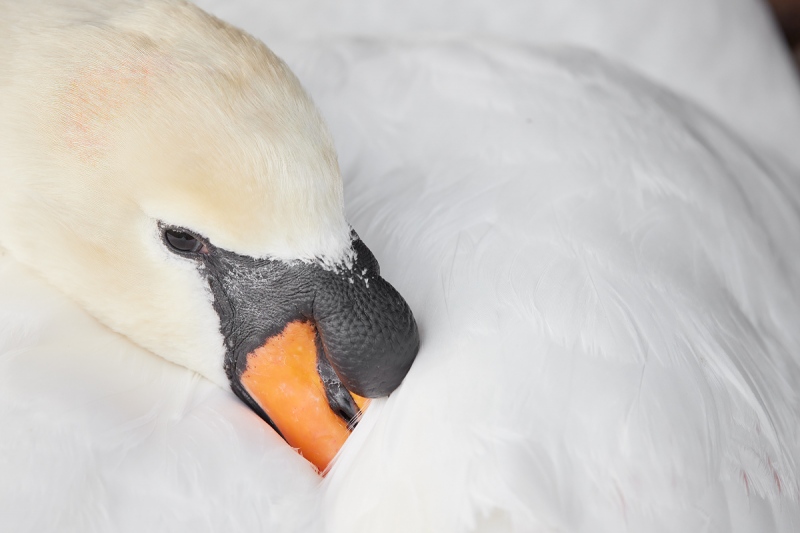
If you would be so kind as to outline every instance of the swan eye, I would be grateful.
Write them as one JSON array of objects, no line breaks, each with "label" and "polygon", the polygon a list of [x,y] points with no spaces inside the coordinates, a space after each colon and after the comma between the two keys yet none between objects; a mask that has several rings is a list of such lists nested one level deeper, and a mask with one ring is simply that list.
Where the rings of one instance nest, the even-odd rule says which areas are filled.
[{"label": "swan eye", "polygon": [[175,251],[185,253],[198,253],[207,254],[208,250],[205,244],[195,236],[187,232],[174,229],[168,229],[164,231],[164,237],[167,244]]}]

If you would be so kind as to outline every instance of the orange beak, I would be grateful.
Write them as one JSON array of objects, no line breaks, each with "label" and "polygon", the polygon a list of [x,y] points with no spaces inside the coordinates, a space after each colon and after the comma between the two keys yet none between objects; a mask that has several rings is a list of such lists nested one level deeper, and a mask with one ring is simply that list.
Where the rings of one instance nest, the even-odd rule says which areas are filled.
[{"label": "orange beak", "polygon": [[[287,442],[323,473],[351,433],[347,423],[330,409],[322,381],[317,370],[316,329],[312,323],[304,321],[294,321],[289,323],[279,335],[271,337],[264,345],[248,354],[246,368],[241,375],[240,381],[247,392],[276,425]],[[362,413],[370,401],[351,393],[356,404]]]}]

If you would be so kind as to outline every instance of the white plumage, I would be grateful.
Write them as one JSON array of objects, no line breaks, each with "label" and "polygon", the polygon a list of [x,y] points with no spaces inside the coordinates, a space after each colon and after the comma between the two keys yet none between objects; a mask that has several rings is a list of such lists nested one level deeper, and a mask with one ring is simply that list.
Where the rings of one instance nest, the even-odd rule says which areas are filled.
[{"label": "white plumage", "polygon": [[409,301],[422,331],[422,351],[403,385],[387,400],[373,403],[325,481],[228,393],[185,370],[158,359],[101,326],[6,255],[2,257],[0,344],[0,519],[9,530],[363,531],[788,532],[800,529],[799,453],[800,307],[800,191],[791,171],[766,159],[698,107],[593,54],[576,50],[456,40],[394,41],[333,39],[281,46],[281,51],[320,105],[337,141],[349,219],[382,263],[383,273]]},{"label": "white plumage", "polygon": [[335,36],[367,36],[383,40],[448,36],[469,39],[480,37],[509,42],[549,46],[578,46],[591,49],[634,70],[685,97],[697,102],[764,149],[777,150],[797,167],[800,163],[794,140],[800,136],[800,85],[782,38],[776,32],[774,20],[761,0],[672,0],[668,3],[651,0],[500,0],[496,2],[448,0],[408,0],[400,4],[391,0],[338,0],[334,3],[317,0],[272,1],[254,0],[197,0],[197,4],[263,39],[280,54],[282,41]]},{"label": "white plumage", "polygon": [[[331,482],[340,487],[331,497],[344,525],[356,508],[364,508],[364,530],[382,530],[386,514],[405,531],[469,531],[472,523],[512,524],[519,531],[761,531],[797,527],[797,338],[796,270],[798,234],[797,187],[788,176],[769,166],[697,109],[586,53],[443,44],[405,47],[338,46],[302,68],[315,71],[326,65],[350,65],[344,86],[311,89],[328,114],[340,146],[353,223],[371,240],[389,237],[375,252],[389,265],[404,265],[387,274],[408,297],[423,328],[423,350],[406,383],[386,404],[363,447],[348,446]],[[347,135],[368,119],[379,124],[381,135]],[[738,514],[765,513],[749,527]],[[356,490],[379,478],[382,490]],[[418,161],[445,162],[420,169]],[[408,115],[421,119],[405,127]],[[368,110],[356,116],[355,103]]]},{"label": "white plumage", "polygon": [[0,417],[4,425],[0,442],[0,523],[4,529],[16,531],[181,531],[262,530],[286,514],[298,519],[319,479],[310,466],[232,395],[194,373],[160,359],[105,328],[63,296],[24,269],[7,255],[0,259],[2,315],[0,335]]}]

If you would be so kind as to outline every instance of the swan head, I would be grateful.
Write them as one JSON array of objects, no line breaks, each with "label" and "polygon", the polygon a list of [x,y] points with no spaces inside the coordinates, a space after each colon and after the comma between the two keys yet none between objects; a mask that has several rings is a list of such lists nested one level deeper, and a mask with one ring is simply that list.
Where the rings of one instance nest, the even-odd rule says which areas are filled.
[{"label": "swan head", "polygon": [[44,32],[22,14],[0,43],[12,52],[0,60],[0,185],[0,244],[78,302],[107,326],[165,359],[191,369],[234,392],[322,469],[344,440],[363,397],[385,396],[400,384],[415,357],[419,343],[416,326],[407,304],[380,275],[376,260],[345,221],[341,178],[333,143],[319,114],[290,69],[260,42],[184,3],[150,2],[136,9],[64,13]]}]

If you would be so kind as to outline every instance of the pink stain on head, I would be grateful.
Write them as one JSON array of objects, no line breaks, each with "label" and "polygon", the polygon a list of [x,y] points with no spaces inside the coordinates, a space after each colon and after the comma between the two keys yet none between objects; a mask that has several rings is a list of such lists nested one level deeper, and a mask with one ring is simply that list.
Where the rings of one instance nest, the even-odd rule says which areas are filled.
[{"label": "pink stain on head", "polygon": [[83,163],[95,165],[100,161],[111,146],[113,130],[130,111],[130,107],[153,93],[153,82],[159,69],[155,68],[153,58],[143,58],[130,58],[117,64],[84,66],[67,85],[60,101],[62,120],[62,141],[67,149],[78,157]]}]

